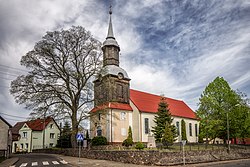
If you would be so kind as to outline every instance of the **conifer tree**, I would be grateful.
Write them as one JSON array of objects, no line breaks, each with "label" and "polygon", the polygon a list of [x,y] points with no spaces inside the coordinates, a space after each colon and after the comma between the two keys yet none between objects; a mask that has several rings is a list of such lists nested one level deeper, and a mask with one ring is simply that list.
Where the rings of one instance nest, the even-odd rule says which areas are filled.
[{"label": "conifer tree", "polygon": [[70,125],[68,121],[66,121],[60,136],[57,143],[57,147],[69,148],[72,147],[71,144],[71,139],[72,131]]},{"label": "conifer tree", "polygon": [[187,142],[186,129],[186,124],[184,120],[182,118],[181,123],[181,132],[182,140],[186,140]]},{"label": "conifer tree", "polygon": [[128,137],[123,141],[122,145],[128,147],[133,145],[133,141],[132,132],[131,126],[129,126],[128,133]]},{"label": "conifer tree", "polygon": [[174,136],[172,131],[171,126],[167,121],[166,123],[163,136],[162,137],[162,141],[163,145],[168,147],[169,146],[173,144],[174,140]]},{"label": "conifer tree", "polygon": [[161,97],[161,99],[158,105],[158,112],[156,114],[154,119],[155,125],[152,129],[153,129],[152,131],[156,140],[156,142],[162,142],[162,137],[166,128],[166,123],[168,123],[171,128],[172,134],[174,139],[176,136],[176,129],[174,125],[171,125],[173,120],[173,117],[172,119],[171,114],[168,108],[168,105],[164,97]]}]

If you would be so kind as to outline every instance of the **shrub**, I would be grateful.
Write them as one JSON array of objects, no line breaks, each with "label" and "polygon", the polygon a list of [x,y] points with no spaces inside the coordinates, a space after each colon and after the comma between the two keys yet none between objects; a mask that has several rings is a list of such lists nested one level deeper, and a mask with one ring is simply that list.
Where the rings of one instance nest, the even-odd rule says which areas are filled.
[{"label": "shrub", "polygon": [[133,142],[131,138],[128,138],[124,140],[122,144],[122,146],[124,146],[128,147],[133,145]]},{"label": "shrub", "polygon": [[92,145],[94,146],[103,145],[107,145],[107,141],[106,137],[102,136],[97,136],[93,138],[92,141]]},{"label": "shrub", "polygon": [[144,144],[141,142],[137,142],[135,148],[139,150],[141,150],[145,148]]}]

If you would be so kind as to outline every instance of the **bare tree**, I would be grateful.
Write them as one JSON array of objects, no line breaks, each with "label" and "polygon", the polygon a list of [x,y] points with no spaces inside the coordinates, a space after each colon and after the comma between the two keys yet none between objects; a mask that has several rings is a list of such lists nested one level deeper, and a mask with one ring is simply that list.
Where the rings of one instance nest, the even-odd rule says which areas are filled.
[{"label": "bare tree", "polygon": [[88,113],[93,101],[93,77],[99,72],[101,65],[101,43],[97,40],[93,38],[91,34],[80,26],[77,27],[73,27],[68,30],[49,32],[35,45],[33,50],[30,51],[21,58],[21,65],[26,66],[29,70],[28,74],[17,77],[11,84],[10,92],[14,96],[17,103],[21,104],[25,104],[27,109],[32,109],[34,114],[38,117],[44,116],[49,113],[50,115],[63,117],[67,116],[70,117],[72,125],[72,136],[71,138],[72,146],[76,146],[76,141],[75,136],[78,130],[79,123],[88,116]]}]

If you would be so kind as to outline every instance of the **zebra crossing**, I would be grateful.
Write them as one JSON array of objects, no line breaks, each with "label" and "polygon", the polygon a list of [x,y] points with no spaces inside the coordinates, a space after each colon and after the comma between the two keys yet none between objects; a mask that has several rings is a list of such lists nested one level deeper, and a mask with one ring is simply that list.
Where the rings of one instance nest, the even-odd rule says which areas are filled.
[{"label": "zebra crossing", "polygon": [[62,161],[57,162],[59,161],[50,161],[52,162],[47,161],[37,162],[23,163],[20,165],[19,166],[15,165],[9,166],[10,167],[25,167],[28,166],[26,167],[31,166],[35,166],[33,167],[40,165],[41,167],[41,165],[45,166],[54,165],[67,164],[69,163],[64,160],[60,160]]}]

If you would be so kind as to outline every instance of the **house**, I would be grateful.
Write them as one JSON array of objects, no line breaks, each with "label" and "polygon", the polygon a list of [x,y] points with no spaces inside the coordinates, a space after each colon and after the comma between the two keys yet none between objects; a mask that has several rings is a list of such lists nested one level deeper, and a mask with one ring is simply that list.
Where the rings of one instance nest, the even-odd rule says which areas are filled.
[{"label": "house", "polygon": [[0,157],[4,156],[5,157],[9,157],[10,152],[11,148],[11,137],[10,128],[12,127],[4,118],[0,116]]},{"label": "house", "polygon": [[60,130],[57,124],[52,117],[48,117],[45,119],[38,119],[29,121],[21,122],[17,122],[11,130],[12,134],[12,138],[13,142],[12,147],[12,151],[13,153],[18,152],[32,152],[32,150],[37,149],[55,147],[57,143],[58,138],[60,134]]},{"label": "house", "polygon": [[[152,127],[155,126],[154,120],[160,100],[161,96],[156,95],[136,90],[130,89],[130,79],[126,71],[119,66],[119,54],[120,48],[114,36],[111,17],[112,11],[110,11],[110,17],[107,37],[102,46],[103,56],[103,67],[99,76],[94,81],[94,94],[95,98],[94,103],[94,108],[89,112],[93,115],[90,119],[90,123],[91,137],[103,135],[107,138],[108,142],[115,143],[120,143],[127,138],[127,132],[130,125],[132,128],[133,137],[134,141],[151,142],[154,140],[151,131]],[[176,142],[181,141],[181,120],[183,119],[186,124],[186,128],[187,138],[189,142],[198,142],[199,125],[199,121],[196,116],[196,115],[188,105],[184,101],[168,98],[166,96],[166,102],[168,103],[171,114],[173,117],[173,123],[176,127],[178,131],[178,136]]]}]

